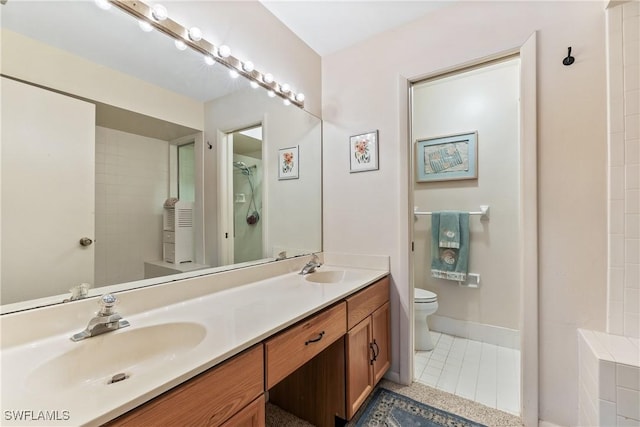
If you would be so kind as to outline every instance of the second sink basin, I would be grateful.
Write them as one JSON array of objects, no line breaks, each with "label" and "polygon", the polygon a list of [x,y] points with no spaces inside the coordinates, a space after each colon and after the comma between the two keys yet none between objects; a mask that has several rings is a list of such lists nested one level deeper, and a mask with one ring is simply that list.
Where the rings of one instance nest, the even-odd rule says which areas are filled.
[{"label": "second sink basin", "polygon": [[108,385],[115,374],[122,374],[126,378],[160,365],[196,347],[206,337],[206,328],[201,324],[189,322],[177,322],[122,330],[93,337],[74,343],[72,349],[44,363],[27,376],[27,387],[48,388],[56,390],[92,384]]},{"label": "second sink basin", "polygon": [[339,283],[345,279],[345,270],[330,270],[328,271],[319,271],[309,274],[305,276],[305,280],[316,283]]}]

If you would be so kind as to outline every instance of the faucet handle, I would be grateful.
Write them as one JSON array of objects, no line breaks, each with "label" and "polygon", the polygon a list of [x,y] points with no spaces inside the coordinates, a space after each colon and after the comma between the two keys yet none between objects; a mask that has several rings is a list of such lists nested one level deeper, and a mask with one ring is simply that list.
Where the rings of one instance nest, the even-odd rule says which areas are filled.
[{"label": "faucet handle", "polygon": [[99,314],[103,316],[113,314],[113,308],[116,304],[118,300],[112,293],[102,295],[99,302],[100,308]]}]

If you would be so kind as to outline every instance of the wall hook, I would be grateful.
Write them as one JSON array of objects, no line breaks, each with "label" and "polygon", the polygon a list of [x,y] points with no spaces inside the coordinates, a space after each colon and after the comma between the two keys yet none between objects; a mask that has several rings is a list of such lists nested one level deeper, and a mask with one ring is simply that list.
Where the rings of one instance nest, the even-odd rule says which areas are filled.
[{"label": "wall hook", "polygon": [[207,145],[208,145],[208,149],[212,150],[210,149],[212,149],[212,144],[208,141],[206,141]]},{"label": "wall hook", "polygon": [[563,64],[566,66],[569,66],[575,62],[575,58],[572,56],[571,55],[572,47],[568,47],[568,51],[567,58],[566,56],[563,60]]}]

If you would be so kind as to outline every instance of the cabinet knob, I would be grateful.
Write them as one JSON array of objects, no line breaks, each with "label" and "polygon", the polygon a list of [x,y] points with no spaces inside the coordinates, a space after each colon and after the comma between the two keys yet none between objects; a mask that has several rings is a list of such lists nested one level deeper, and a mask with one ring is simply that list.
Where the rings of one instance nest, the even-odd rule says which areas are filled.
[{"label": "cabinet knob", "polygon": [[93,242],[93,240],[87,237],[82,237],[79,242],[81,246],[85,246],[83,247],[90,246]]}]

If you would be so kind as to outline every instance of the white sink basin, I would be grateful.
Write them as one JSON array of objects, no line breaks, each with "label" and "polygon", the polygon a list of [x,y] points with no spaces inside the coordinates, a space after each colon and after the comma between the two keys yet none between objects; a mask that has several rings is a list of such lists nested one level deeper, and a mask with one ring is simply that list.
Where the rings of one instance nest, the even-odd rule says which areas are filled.
[{"label": "white sink basin", "polygon": [[345,279],[346,272],[343,270],[331,270],[329,271],[317,271],[313,273],[309,274],[305,276],[305,280],[316,283],[339,283]]},{"label": "white sink basin", "polygon": [[27,376],[26,383],[28,388],[34,387],[39,389],[62,390],[83,385],[111,385],[113,375],[122,374],[127,378],[157,367],[196,347],[206,337],[206,328],[199,323],[185,322],[176,322],[137,328],[131,327],[78,341],[72,349],[46,362],[38,367]]}]

